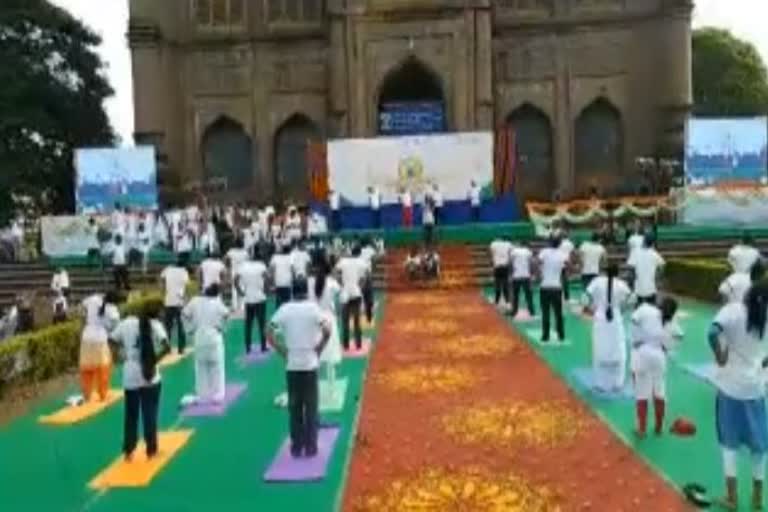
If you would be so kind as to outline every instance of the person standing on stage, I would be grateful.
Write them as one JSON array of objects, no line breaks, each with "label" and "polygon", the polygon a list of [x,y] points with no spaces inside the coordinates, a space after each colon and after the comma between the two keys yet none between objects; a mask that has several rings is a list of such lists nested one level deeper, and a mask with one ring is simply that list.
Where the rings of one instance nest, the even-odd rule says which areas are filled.
[{"label": "person standing on stage", "polygon": [[557,334],[560,342],[565,341],[565,331],[563,315],[563,301],[562,276],[568,264],[568,259],[564,252],[559,248],[560,243],[555,237],[549,240],[549,246],[541,250],[538,255],[538,259],[540,275],[540,304],[542,315],[542,342],[549,342],[550,336],[550,313],[553,313],[555,321]]},{"label": "person standing on stage", "polygon": [[241,264],[235,274],[235,285],[239,292],[244,298],[245,308],[245,334],[244,338],[246,353],[251,353],[253,324],[255,318],[258,325],[261,351],[265,352],[267,348],[266,341],[266,296],[268,269],[261,256],[252,254],[251,259]]},{"label": "person standing on stage", "polygon": [[340,207],[340,197],[338,193],[334,190],[329,190],[329,205],[331,212],[331,230],[336,233],[342,229],[342,225]]},{"label": "person standing on stage", "polygon": [[635,252],[627,264],[633,269],[634,275],[634,290],[639,302],[655,303],[657,294],[657,275],[660,269],[665,265],[665,261],[655,248],[655,241],[651,235],[646,235],[643,247]]},{"label": "person standing on stage", "polygon": [[413,223],[413,199],[410,191],[406,188],[401,188],[399,196],[399,200],[402,208],[402,223],[403,227],[411,227]]},{"label": "person standing on stage", "polygon": [[435,223],[439,225],[443,223],[442,212],[444,201],[443,195],[437,182],[433,182],[432,189],[429,195],[431,197],[434,209]]},{"label": "person standing on stage", "polygon": [[352,248],[352,254],[340,259],[336,266],[336,271],[340,278],[340,283],[342,287],[341,297],[342,307],[342,342],[345,350],[349,349],[350,334],[349,323],[353,321],[356,347],[359,351],[362,347],[362,333],[360,320],[361,314],[362,292],[362,285],[368,273],[368,265],[361,256],[361,247],[357,245]]},{"label": "person standing on stage", "polygon": [[429,196],[427,196],[422,210],[422,223],[424,231],[424,242],[427,246],[431,246],[434,242],[434,234],[436,219],[435,208],[433,199]]},{"label": "person standing on stage", "polygon": [[293,280],[292,260],[289,246],[283,246],[277,254],[273,255],[270,261],[269,268],[272,281],[275,287],[275,293],[276,309],[291,299],[291,291]]},{"label": "person standing on stage", "polygon": [[512,268],[512,309],[511,314],[513,317],[517,315],[519,310],[519,299],[520,291],[523,291],[529,315],[536,316],[533,300],[531,282],[531,269],[533,257],[533,253],[530,248],[521,243],[513,247],[511,254]]},{"label": "person standing on stage", "polygon": [[746,231],[742,236],[740,243],[733,246],[728,253],[728,261],[734,272],[745,273],[749,273],[756,262],[761,259],[760,251],[754,247],[754,240]]},{"label": "person standing on stage", "polygon": [[164,301],[164,326],[169,338],[172,334],[175,325],[178,331],[177,348],[179,354],[183,354],[186,346],[186,332],[182,321],[181,314],[185,301],[189,279],[189,274],[186,268],[187,263],[184,259],[180,257],[176,264],[166,267],[160,275],[165,296]]},{"label": "person standing on stage", "polygon": [[515,248],[507,236],[503,236],[494,240],[490,245],[490,250],[493,268],[494,278],[495,299],[494,302],[497,307],[510,309],[509,290],[509,270],[511,261],[512,251]]},{"label": "person standing on stage", "polygon": [[470,183],[470,187],[468,195],[471,211],[471,222],[479,222],[480,218],[481,202],[481,188],[474,179]]},{"label": "person standing on stage", "polygon": [[[293,300],[283,305],[277,310],[270,323],[268,338],[269,344],[286,359],[286,371],[291,445],[290,450],[292,457],[297,458],[304,456],[311,458],[318,454],[317,437],[319,426],[319,390],[317,370],[320,362],[320,356],[324,351],[331,333],[327,318],[318,304],[308,300],[308,288],[307,281],[299,280],[293,284]],[[284,344],[277,340],[277,332],[281,332]]]},{"label": "person standing on stage", "polygon": [[579,251],[581,266],[581,278],[584,291],[588,288],[592,280],[600,274],[601,267],[606,255],[606,250],[600,240],[600,234],[596,232],[592,236],[591,241],[585,241],[579,246]]},{"label": "person standing on stage", "polygon": [[369,207],[371,211],[372,222],[374,229],[380,229],[382,225],[381,208],[381,194],[377,186],[368,186],[368,199]]}]

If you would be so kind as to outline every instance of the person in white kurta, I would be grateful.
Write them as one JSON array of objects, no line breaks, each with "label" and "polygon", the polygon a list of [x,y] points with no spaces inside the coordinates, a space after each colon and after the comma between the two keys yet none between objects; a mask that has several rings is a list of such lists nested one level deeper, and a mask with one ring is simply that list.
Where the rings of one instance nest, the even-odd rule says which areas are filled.
[{"label": "person in white kurta", "polygon": [[309,278],[308,284],[309,298],[320,306],[326,321],[330,328],[329,340],[320,356],[320,362],[325,365],[327,382],[333,396],[337,391],[336,380],[336,366],[342,361],[342,347],[338,330],[336,304],[342,288],[336,279],[329,275],[329,270],[326,262],[318,262],[317,267],[317,275]]},{"label": "person in white kurta", "polygon": [[220,286],[212,285],[205,292],[203,296],[196,297],[190,301],[184,309],[183,314],[188,330],[194,332],[196,392],[194,396],[187,396],[182,400],[183,405],[198,403],[214,403],[219,404],[224,401],[226,377],[225,362],[224,331],[229,314],[229,310],[220,297]]},{"label": "person in white kurta", "polygon": [[745,233],[740,242],[731,248],[728,254],[728,261],[734,272],[749,273],[754,264],[761,259],[761,255],[758,249],[753,246],[753,239],[749,234]]},{"label": "person in white kurta", "polygon": [[626,375],[627,347],[622,316],[622,308],[628,301],[631,291],[627,283],[618,278],[618,266],[612,263],[608,268],[606,274],[593,279],[586,291],[587,298],[593,309],[593,361],[594,383],[597,391],[609,391],[616,392],[623,388]]},{"label": "person in white kurta", "polygon": [[235,246],[228,251],[226,255],[226,259],[229,265],[231,288],[231,306],[233,311],[238,311],[241,307],[241,297],[236,286],[235,277],[240,266],[249,259],[249,253],[244,247],[244,241],[241,237],[235,242]]}]

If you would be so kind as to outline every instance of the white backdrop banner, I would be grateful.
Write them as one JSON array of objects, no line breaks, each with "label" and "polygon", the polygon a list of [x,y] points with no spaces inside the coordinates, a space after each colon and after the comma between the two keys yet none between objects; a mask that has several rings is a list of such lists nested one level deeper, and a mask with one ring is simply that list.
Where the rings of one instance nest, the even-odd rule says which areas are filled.
[{"label": "white backdrop banner", "polygon": [[343,203],[359,206],[368,205],[367,186],[377,186],[381,192],[385,203],[396,203],[399,188],[407,188],[418,199],[432,183],[438,183],[445,200],[467,200],[471,180],[475,180],[486,192],[493,187],[493,134],[487,131],[438,135],[391,137],[383,137],[371,139],[346,139],[328,142],[329,188],[339,193]]},{"label": "white backdrop banner", "polygon": [[747,226],[768,224],[768,187],[761,187],[752,189],[738,190],[721,190],[711,188],[687,191],[685,206],[682,213],[682,222],[689,225],[718,226]]},{"label": "white backdrop banner", "polygon": [[82,256],[87,254],[93,243],[88,224],[89,216],[49,216],[42,218],[41,224],[43,253],[50,257]]}]

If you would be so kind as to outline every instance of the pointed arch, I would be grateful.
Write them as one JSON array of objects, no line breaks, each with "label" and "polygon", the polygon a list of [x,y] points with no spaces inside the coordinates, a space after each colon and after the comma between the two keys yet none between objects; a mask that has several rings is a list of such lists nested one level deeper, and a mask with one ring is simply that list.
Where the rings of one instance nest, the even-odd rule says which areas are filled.
[{"label": "pointed arch", "polygon": [[575,163],[577,188],[582,195],[595,186],[600,192],[609,194],[619,192],[617,187],[621,187],[623,180],[624,142],[624,132],[621,112],[614,104],[604,97],[600,97],[584,108],[575,121],[574,133],[575,137]]},{"label": "pointed arch", "polygon": [[251,139],[240,123],[227,116],[219,116],[207,127],[203,133],[200,146],[204,173],[204,180],[207,182],[213,179],[225,179],[229,190],[236,190],[249,187],[253,184],[254,147]]},{"label": "pointed arch", "polygon": [[321,140],[321,133],[318,127],[310,118],[303,114],[297,113],[291,116],[277,129],[274,139],[274,169],[275,189],[280,199],[306,203],[310,198],[310,190],[308,152],[308,144]]},{"label": "pointed arch", "polygon": [[516,194],[523,200],[549,200],[556,185],[553,157],[553,140],[550,119],[542,110],[529,103],[523,103],[508,115],[506,123],[513,130],[517,157],[515,185]]},{"label": "pointed arch", "polygon": [[[385,134],[427,133],[444,131],[447,125],[444,86],[438,74],[421,60],[413,56],[409,56],[388,72],[380,82],[376,99],[378,115],[378,133]],[[419,122],[407,126],[398,120],[398,112],[418,112]]]}]

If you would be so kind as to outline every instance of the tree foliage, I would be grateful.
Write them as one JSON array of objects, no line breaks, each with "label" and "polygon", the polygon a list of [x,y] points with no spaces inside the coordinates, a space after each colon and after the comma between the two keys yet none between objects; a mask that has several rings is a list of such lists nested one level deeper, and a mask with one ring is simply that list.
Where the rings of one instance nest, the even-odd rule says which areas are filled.
[{"label": "tree foliage", "polygon": [[768,73],[760,55],[752,44],[734,37],[729,31],[712,28],[705,28],[693,32],[693,66],[694,110],[697,115],[718,116],[737,116],[762,114],[768,112]]},{"label": "tree foliage", "polygon": [[94,50],[101,42],[101,38],[65,11],[43,0],[1,0],[0,5],[0,222],[7,219],[21,203],[30,203],[39,210],[57,212],[72,211],[74,204],[74,149],[78,147],[111,145],[115,138],[103,106],[103,100],[114,93],[103,73],[103,63]]}]

